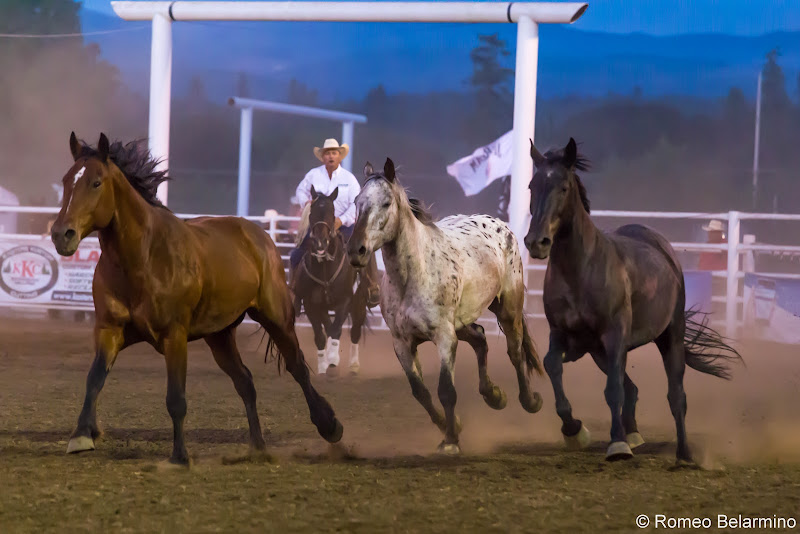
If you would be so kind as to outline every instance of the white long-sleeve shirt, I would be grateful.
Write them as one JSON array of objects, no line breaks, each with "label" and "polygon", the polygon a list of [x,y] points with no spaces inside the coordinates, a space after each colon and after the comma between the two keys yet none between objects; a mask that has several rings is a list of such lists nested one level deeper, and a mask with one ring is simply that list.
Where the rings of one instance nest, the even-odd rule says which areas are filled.
[{"label": "white long-sleeve shirt", "polygon": [[311,200],[311,185],[319,193],[330,195],[338,187],[338,195],[334,202],[335,214],[342,222],[342,226],[353,226],[356,220],[356,211],[354,201],[360,190],[360,186],[355,176],[340,165],[333,173],[331,177],[329,177],[326,167],[324,165],[312,169],[308,172],[298,186],[295,194],[296,200],[301,207]]}]

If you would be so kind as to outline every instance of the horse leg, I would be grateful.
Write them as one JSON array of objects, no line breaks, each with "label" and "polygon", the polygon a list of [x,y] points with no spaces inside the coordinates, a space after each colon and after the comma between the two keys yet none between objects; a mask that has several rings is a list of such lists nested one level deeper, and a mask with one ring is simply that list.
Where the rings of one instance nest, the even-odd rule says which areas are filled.
[{"label": "horse leg", "polygon": [[488,376],[487,365],[488,346],[483,327],[476,323],[464,327],[456,332],[458,339],[468,342],[475,352],[477,357],[479,373],[479,391],[483,397],[487,405],[494,409],[499,410],[504,408],[507,404],[507,397],[504,391],[499,387],[493,384]]},{"label": "horse leg", "polygon": [[70,438],[67,448],[67,453],[75,453],[95,449],[94,441],[100,433],[96,420],[96,406],[97,398],[104,385],[105,380],[113,365],[119,352],[126,345],[123,327],[119,326],[112,327],[95,328],[95,339],[96,355],[87,375],[85,397],[82,409],[78,419],[77,426]]},{"label": "horse leg", "polygon": [[460,429],[455,414],[455,405],[458,398],[454,384],[454,370],[457,344],[458,340],[455,332],[451,326],[449,330],[440,331],[435,341],[439,354],[441,363],[438,388],[439,399],[444,410],[445,418],[445,438],[439,447],[439,452],[446,454],[459,454],[461,450],[458,443],[458,436]]},{"label": "horse leg", "polygon": [[410,384],[413,396],[420,403],[430,416],[432,422],[444,432],[446,428],[445,416],[434,406],[430,392],[424,384],[420,364],[417,355],[417,349],[418,343],[414,341],[395,338],[393,340],[394,349],[399,362]]},{"label": "horse leg", "polygon": [[319,307],[313,306],[306,309],[306,315],[313,329],[315,344],[317,348],[317,374],[325,374],[328,366],[325,353],[326,343],[326,333],[323,325],[327,316],[327,310],[320,311]]},{"label": "horse leg", "polygon": [[256,392],[251,373],[242,361],[235,341],[235,328],[230,328],[205,337],[206,342],[210,348],[217,364],[231,379],[237,392],[244,402],[250,431],[250,442],[253,449],[264,450],[266,446],[262,432],[257,410],[256,399]]},{"label": "horse leg", "polygon": [[167,369],[167,386],[166,405],[173,423],[173,451],[169,460],[172,464],[189,465],[189,459],[185,444],[183,424],[187,410],[185,394],[187,363],[187,333],[181,328],[169,333],[163,341],[159,351],[164,355]]},{"label": "horse leg", "polygon": [[492,302],[489,308],[497,317],[500,326],[506,338],[508,355],[516,371],[519,388],[519,400],[523,408],[530,413],[536,413],[541,409],[543,402],[541,395],[537,392],[532,392],[529,384],[531,366],[523,361],[523,346],[524,330],[522,308],[522,293],[514,294],[506,293]]},{"label": "horse leg", "polygon": [[330,324],[328,331],[328,335],[326,355],[328,366],[327,372],[328,376],[336,377],[340,373],[338,368],[340,361],[340,340],[343,324],[347,317],[350,305],[349,299],[338,305],[334,312],[334,319]]},{"label": "horse leg", "polygon": [[[571,405],[566,397],[563,385],[563,362],[565,358],[567,343],[558,332],[551,331],[548,351],[544,359],[544,366],[553,387],[557,413],[562,421],[561,431],[568,448],[577,450],[587,447],[591,441],[590,433],[583,424],[581,420],[573,418]],[[570,358],[571,361],[578,358]]]},{"label": "horse leg", "polygon": [[[623,426],[625,430],[627,442],[632,449],[644,444],[644,440],[638,430],[635,418],[635,409],[638,398],[638,389],[626,372],[624,378],[624,401],[622,411]],[[607,366],[602,354],[597,352],[590,353],[597,366],[602,370],[604,374],[607,374]]]},{"label": "horse leg", "polygon": [[624,335],[622,326],[616,326],[602,335],[601,339],[607,364],[607,382],[605,390],[605,398],[611,412],[611,442],[607,450],[606,459],[612,461],[631,458],[633,454],[626,440],[625,431],[622,418],[622,409],[624,401],[624,389],[623,385],[626,365],[627,353],[624,343]]},{"label": "horse leg", "polygon": [[298,342],[294,327],[294,317],[289,290],[284,284],[272,283],[266,280],[257,307],[249,309],[247,313],[267,331],[278,350],[286,368],[301,387],[309,408],[311,420],[322,437],[330,443],[336,443],[342,438],[343,427],[336,417],[333,409],[324,397],[320,395],[313,387],[310,380],[309,370]]},{"label": "horse leg", "polygon": [[684,335],[685,330],[684,315],[681,310],[680,314],[676,313],[673,321],[670,325],[655,341],[658,348],[661,353],[668,380],[668,401],[675,421],[677,434],[677,446],[676,457],[678,462],[693,462],[692,457],[688,446],[685,425],[685,417],[687,409],[686,397],[683,385],[683,378],[685,370],[685,358]]},{"label": "horse leg", "polygon": [[365,299],[360,296],[357,290],[351,301],[350,312],[351,321],[350,338],[351,342],[349,364],[349,370],[351,375],[357,375],[360,369],[359,352],[359,345],[362,332],[362,328],[366,320],[367,310]]}]

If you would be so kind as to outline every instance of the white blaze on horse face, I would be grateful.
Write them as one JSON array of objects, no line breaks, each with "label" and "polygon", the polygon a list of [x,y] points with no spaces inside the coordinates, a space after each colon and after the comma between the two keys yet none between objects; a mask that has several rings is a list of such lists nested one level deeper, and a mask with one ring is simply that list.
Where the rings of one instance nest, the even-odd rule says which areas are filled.
[{"label": "white blaze on horse face", "polygon": [[79,180],[84,174],[86,169],[85,166],[83,166],[75,173],[73,181],[73,186],[67,206],[67,211],[68,211],[71,201],[74,196],[74,192],[75,186]]},{"label": "white blaze on horse face", "polygon": [[84,165],[75,173],[74,178],[73,185],[75,185],[80,178],[84,175],[86,169]]}]

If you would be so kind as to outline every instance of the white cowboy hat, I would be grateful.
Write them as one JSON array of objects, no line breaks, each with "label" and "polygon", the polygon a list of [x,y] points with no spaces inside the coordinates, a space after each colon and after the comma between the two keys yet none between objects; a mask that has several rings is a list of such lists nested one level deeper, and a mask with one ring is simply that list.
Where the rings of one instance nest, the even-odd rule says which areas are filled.
[{"label": "white cowboy hat", "polygon": [[349,151],[349,146],[346,144],[339,145],[338,140],[330,138],[325,140],[322,148],[318,147],[314,147],[313,151],[315,156],[321,161],[323,161],[322,156],[325,150],[332,149],[337,149],[340,153],[343,160],[346,157]]},{"label": "white cowboy hat", "polygon": [[702,227],[704,231],[715,231],[724,232],[724,226],[721,220],[714,219],[707,224]]}]

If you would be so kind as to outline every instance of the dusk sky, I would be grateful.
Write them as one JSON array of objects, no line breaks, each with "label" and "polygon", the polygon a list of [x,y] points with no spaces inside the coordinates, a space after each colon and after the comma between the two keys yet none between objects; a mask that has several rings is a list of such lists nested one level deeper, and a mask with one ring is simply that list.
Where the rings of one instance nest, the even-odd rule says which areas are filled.
[{"label": "dusk sky", "polygon": [[[656,35],[668,35],[690,33],[719,33],[735,35],[757,35],[771,32],[800,30],[800,1],[794,0],[638,0],[634,1],[612,0],[590,0],[588,12],[573,26],[585,30],[625,33],[641,32]],[[108,13],[113,13],[109,0],[82,0],[85,8]]]}]

